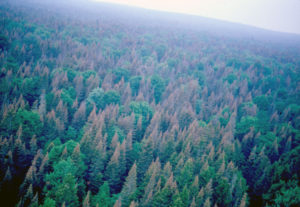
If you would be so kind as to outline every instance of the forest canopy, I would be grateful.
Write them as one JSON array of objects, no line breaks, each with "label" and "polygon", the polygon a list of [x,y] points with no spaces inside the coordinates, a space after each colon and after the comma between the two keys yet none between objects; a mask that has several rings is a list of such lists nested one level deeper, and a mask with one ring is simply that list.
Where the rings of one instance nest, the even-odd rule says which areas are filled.
[{"label": "forest canopy", "polygon": [[78,207],[101,206],[189,207],[204,206],[234,207],[257,206],[299,206],[300,144],[300,36],[266,31],[241,25],[188,16],[168,14],[153,11],[143,15],[144,10],[94,3],[83,5],[62,4],[27,0],[23,1],[3,1],[0,6],[0,199],[3,206],[46,207],[63,206]]}]

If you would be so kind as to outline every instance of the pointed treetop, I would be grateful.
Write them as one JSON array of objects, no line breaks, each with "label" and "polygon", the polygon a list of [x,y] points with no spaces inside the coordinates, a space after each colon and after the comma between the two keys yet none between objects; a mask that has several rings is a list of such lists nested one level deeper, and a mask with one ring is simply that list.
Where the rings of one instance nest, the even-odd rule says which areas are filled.
[{"label": "pointed treetop", "polygon": [[10,168],[9,165],[6,171],[5,175],[3,179],[3,181],[10,181],[12,179],[11,170],[10,172]]},{"label": "pointed treetop", "polygon": [[120,143],[118,142],[113,155],[111,158],[110,162],[119,162],[120,152]]},{"label": "pointed treetop", "polygon": [[167,181],[164,187],[165,188],[169,188],[175,190],[177,189],[177,185],[175,180],[174,179],[173,173],[171,173],[171,175]]},{"label": "pointed treetop", "polygon": [[28,188],[26,193],[24,197],[26,199],[30,199],[30,201],[33,197],[33,188],[31,183],[30,186]]},{"label": "pointed treetop", "polygon": [[68,154],[67,147],[68,146],[65,146],[63,152],[62,150],[61,158],[65,159]]},{"label": "pointed treetop", "polygon": [[137,168],[136,163],[134,163],[130,170],[122,189],[121,194],[122,202],[123,200],[124,204],[128,203],[129,201],[130,196],[134,194],[136,192],[137,186],[137,174],[136,170]]},{"label": "pointed treetop", "polygon": [[246,207],[247,205],[247,193],[244,193],[244,194],[240,203],[239,207]]},{"label": "pointed treetop", "polygon": [[115,133],[112,139],[111,144],[111,148],[114,149],[115,149],[117,145],[119,142],[119,137],[117,131],[115,131]]},{"label": "pointed treetop", "polygon": [[163,171],[164,175],[168,178],[172,173],[172,167],[169,161],[165,164],[165,165],[163,169]]},{"label": "pointed treetop", "polygon": [[193,187],[198,187],[199,185],[199,179],[198,175],[196,175],[192,184]]},{"label": "pointed treetop", "polygon": [[211,204],[209,196],[205,201],[205,202],[203,207],[211,207]]},{"label": "pointed treetop", "polygon": [[22,135],[22,125],[20,125],[16,134],[17,135],[17,139],[20,139]]},{"label": "pointed treetop", "polygon": [[212,181],[212,179],[210,179],[208,183],[206,185],[204,189],[205,195],[211,196],[213,192]]},{"label": "pointed treetop", "polygon": [[196,207],[195,197],[193,197],[192,202],[190,205],[190,207]]},{"label": "pointed treetop", "polygon": [[139,205],[134,201],[131,202],[129,207],[137,207]]},{"label": "pointed treetop", "polygon": [[113,207],[122,207],[122,204],[120,196],[116,201]]},{"label": "pointed treetop", "polygon": [[199,192],[197,196],[197,200],[198,199],[202,200],[204,197],[204,191],[203,187],[202,187]]},{"label": "pointed treetop", "polygon": [[89,190],[83,202],[83,205],[81,206],[86,207],[90,207],[90,192]]},{"label": "pointed treetop", "polygon": [[72,153],[72,159],[76,159],[80,158],[80,145],[78,142]]}]

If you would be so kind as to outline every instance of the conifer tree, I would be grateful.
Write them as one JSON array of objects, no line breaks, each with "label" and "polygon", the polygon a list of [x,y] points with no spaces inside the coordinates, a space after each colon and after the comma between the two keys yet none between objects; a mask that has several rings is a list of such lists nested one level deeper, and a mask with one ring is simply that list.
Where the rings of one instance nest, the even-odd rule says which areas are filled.
[{"label": "conifer tree", "polygon": [[114,201],[113,200],[110,195],[110,189],[108,184],[109,183],[105,181],[101,187],[99,189],[98,193],[94,196],[92,198],[92,206],[96,206],[97,205],[101,206],[106,207],[112,206]]},{"label": "conifer tree", "polygon": [[134,197],[133,197],[137,189],[137,177],[136,168],[136,164],[134,163],[129,172],[124,184],[120,195],[121,195],[123,205],[127,206]]},{"label": "conifer tree", "polygon": [[47,196],[42,206],[43,207],[56,207],[56,203],[55,200],[52,199],[48,197]]},{"label": "conifer tree", "polygon": [[89,190],[83,202],[82,206],[85,207],[90,207],[90,192]]},{"label": "conifer tree", "polygon": [[113,206],[114,207],[122,207],[122,202],[120,198],[118,198]]},{"label": "conifer tree", "polygon": [[153,160],[153,144],[152,139],[146,139],[143,144],[141,153],[139,156],[139,158],[137,164],[137,175],[138,183],[140,183],[141,182],[146,171]]},{"label": "conifer tree", "polygon": [[120,145],[119,142],[107,166],[105,174],[107,180],[110,186],[112,194],[113,193],[115,193],[120,192],[121,188],[121,176],[120,161],[122,158],[121,159],[120,149]]},{"label": "conifer tree", "polygon": [[38,207],[39,206],[38,203],[38,194],[37,192],[31,201],[30,205],[28,206],[31,207]]},{"label": "conifer tree", "polygon": [[68,206],[73,207],[78,207],[79,205],[79,203],[77,195],[77,187],[75,179],[73,175],[69,174],[66,174],[64,178],[62,183],[57,186],[57,188],[55,192],[55,201],[56,201],[58,205],[62,205],[63,203]]}]

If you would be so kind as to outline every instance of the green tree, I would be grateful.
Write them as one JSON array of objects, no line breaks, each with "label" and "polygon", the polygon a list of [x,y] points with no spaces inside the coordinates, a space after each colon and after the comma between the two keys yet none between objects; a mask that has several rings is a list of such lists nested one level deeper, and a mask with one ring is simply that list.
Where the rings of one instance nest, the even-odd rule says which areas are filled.
[{"label": "green tree", "polygon": [[77,168],[76,167],[71,160],[71,159],[66,160],[62,160],[53,166],[54,170],[46,176],[46,180],[47,184],[44,189],[46,196],[55,200],[57,205],[61,206],[63,202],[65,202],[71,206],[78,206],[78,201],[77,192],[78,188],[76,183],[78,183],[74,175],[76,175]]},{"label": "green tree", "polygon": [[72,174],[69,173],[64,176],[62,183],[59,184],[56,189],[55,194],[55,200],[57,204],[57,205],[61,206],[64,202],[66,206],[75,207],[79,206],[79,203],[77,195],[77,186],[75,178]]},{"label": "green tree", "polygon": [[24,98],[29,102],[30,106],[32,105],[34,101],[35,101],[39,98],[40,94],[40,81],[39,77],[31,77],[29,78],[25,78],[23,82],[23,86],[22,89]]},{"label": "green tree", "polygon": [[129,81],[132,93],[132,95],[137,95],[140,87],[140,83],[142,79],[142,77],[140,76],[134,76],[130,78]]},{"label": "green tree", "polygon": [[162,45],[158,45],[155,49],[157,55],[157,59],[159,63],[161,60],[165,54],[167,49],[166,46],[161,44]]},{"label": "green tree", "polygon": [[246,116],[247,117],[242,117],[241,121],[236,124],[236,135],[240,138],[246,134],[250,131],[251,127],[255,127],[257,122],[257,118],[256,117]]},{"label": "green tree", "polygon": [[218,206],[223,207],[230,206],[231,201],[230,194],[230,188],[229,184],[227,180],[223,178],[215,180],[214,186],[214,192],[213,197],[216,202]]},{"label": "green tree", "polygon": [[134,195],[137,189],[137,176],[136,167],[137,169],[135,162],[129,172],[124,184],[120,195],[121,195],[122,200],[122,204],[126,206],[128,206],[129,205],[131,200],[134,199]]},{"label": "green tree", "polygon": [[110,188],[112,193],[119,193],[121,189],[122,179],[122,173],[121,168],[126,166],[121,166],[122,155],[120,149],[120,145],[119,142],[107,166],[105,173],[106,180],[108,181]]},{"label": "green tree", "polygon": [[[173,176],[172,174],[166,183],[163,189],[162,189],[155,194],[152,202],[152,206],[157,207],[165,207],[172,206],[174,198],[175,193],[178,189],[177,190],[176,182],[173,181]],[[180,199],[178,203],[182,203],[180,201]]]},{"label": "green tree", "polygon": [[1,34],[0,35],[0,48],[1,50],[5,50],[9,48],[9,41],[7,37]]},{"label": "green tree", "polygon": [[151,85],[154,91],[154,98],[156,103],[160,102],[161,98],[162,95],[165,89],[165,82],[161,77],[157,75],[153,75],[152,77],[151,75]]},{"label": "green tree", "polygon": [[102,186],[99,188],[99,192],[94,196],[92,198],[92,206],[97,206],[97,203],[99,206],[108,207],[113,206],[114,200],[110,195],[110,190],[108,182],[104,182]]},{"label": "green tree", "polygon": [[110,90],[106,92],[105,93],[103,98],[105,102],[105,105],[115,104],[119,104],[120,102],[120,96],[118,92],[113,90]]},{"label": "green tree", "polygon": [[193,180],[193,176],[194,166],[192,159],[189,159],[185,164],[183,168],[181,169],[180,174],[177,178],[179,188],[183,188],[183,186],[187,185],[189,186]]},{"label": "green tree", "polygon": [[56,207],[56,203],[55,200],[52,199],[48,197],[46,197],[46,198],[43,205],[40,206],[43,207]]},{"label": "green tree", "polygon": [[98,110],[99,109],[103,109],[105,106],[104,92],[102,88],[94,88],[89,94],[86,102],[87,104],[87,113],[88,115],[90,111],[92,111],[94,103]]},{"label": "green tree", "polygon": [[112,71],[113,75],[113,79],[115,84],[119,82],[123,77],[125,81],[127,81],[129,77],[130,73],[127,69],[122,68],[118,68]]},{"label": "green tree", "polygon": [[253,99],[254,102],[260,110],[268,111],[266,110],[268,110],[270,106],[268,98],[264,95],[260,96],[258,96]]}]

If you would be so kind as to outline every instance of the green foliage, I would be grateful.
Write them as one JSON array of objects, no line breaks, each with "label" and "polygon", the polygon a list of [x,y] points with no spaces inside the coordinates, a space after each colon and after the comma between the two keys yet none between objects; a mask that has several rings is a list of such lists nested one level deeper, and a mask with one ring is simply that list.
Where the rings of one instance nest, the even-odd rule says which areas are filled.
[{"label": "green foliage", "polygon": [[142,146],[141,153],[140,151],[139,158],[137,164],[137,179],[138,183],[141,183],[147,170],[153,159],[153,143],[149,140],[150,141],[145,141]]},{"label": "green foliage", "polygon": [[203,71],[204,69],[204,64],[202,62],[198,62],[196,65],[196,69],[199,71]]},{"label": "green foliage", "polygon": [[267,97],[263,95],[261,96],[259,96],[255,97],[253,101],[254,101],[254,102],[260,110],[268,111],[266,110],[268,110],[270,106],[269,105],[269,101]]},{"label": "green foliage", "polygon": [[85,83],[87,81],[89,77],[94,76],[95,77],[96,76],[96,72],[92,70],[86,70],[88,71],[84,71],[82,74],[84,81]]},{"label": "green foliage", "polygon": [[161,44],[162,45],[158,45],[155,49],[157,57],[158,62],[160,62],[163,57],[165,54],[167,49],[166,46]]},{"label": "green foliage", "polygon": [[0,34],[0,49],[3,50],[7,50],[9,47],[9,42],[8,38],[4,35]]},{"label": "green foliage", "polygon": [[239,60],[235,58],[231,58],[233,59],[229,59],[226,63],[226,66],[230,66],[238,69],[242,66],[242,62]]},{"label": "green foliage", "polygon": [[95,105],[97,109],[104,109],[107,105],[114,104],[119,104],[120,102],[120,96],[117,91],[112,90],[105,92],[104,92],[102,88],[97,88],[93,89],[89,94],[87,100],[87,114],[89,114],[93,108],[94,104]]},{"label": "green foliage", "polygon": [[26,49],[25,61],[29,62],[30,61],[33,59],[36,60],[40,58],[42,54],[42,50],[41,50],[39,42],[36,36],[31,33],[28,33],[24,38],[24,42],[26,45],[27,46]]},{"label": "green foliage", "polygon": [[[169,19],[153,24],[147,17],[134,23],[130,14],[125,17],[126,21],[119,21],[123,14],[115,18],[104,12],[91,12],[88,17],[79,9],[71,8],[58,10],[53,17],[40,3],[39,7],[34,2],[30,7],[17,4],[1,4],[0,68],[0,198],[3,206],[29,206],[33,207],[72,206],[119,206],[121,201],[123,206],[176,206],[180,207],[209,206],[299,206],[300,127],[299,58],[297,44],[290,44],[284,34],[271,44],[259,39],[259,31],[253,39],[236,32],[236,38],[214,32],[211,28],[190,30],[179,21],[177,25],[169,24]],[[100,80],[105,80],[100,88]],[[203,26],[200,20],[199,29]]]},{"label": "green foliage", "polygon": [[179,188],[183,188],[184,185],[190,185],[192,183],[194,176],[194,165],[192,161],[190,160],[188,160],[185,164],[183,168],[184,169],[181,169],[180,175],[178,177],[178,184]]},{"label": "green foliage", "polygon": [[23,109],[19,109],[16,113],[9,115],[13,117],[6,117],[6,119],[2,120],[2,121],[0,125],[1,129],[1,134],[5,136],[6,136],[10,133],[16,133],[20,126],[22,127],[22,132],[21,136],[23,140],[28,141],[32,138],[33,134],[39,136],[41,132],[43,124],[40,122],[40,118],[38,114],[35,112],[30,111]]},{"label": "green foliage", "polygon": [[256,130],[261,132],[262,134],[266,134],[270,129],[270,124],[267,112],[265,111],[260,111],[257,116]]},{"label": "green foliage", "polygon": [[122,68],[119,68],[115,69],[112,71],[114,79],[113,77],[113,79],[115,84],[119,82],[123,77],[125,82],[126,81],[127,81],[129,77],[130,73],[127,69]]},{"label": "green foliage", "polygon": [[199,114],[201,111],[202,103],[204,103],[200,100],[197,100],[196,103],[195,110],[196,114]]},{"label": "green foliage", "polygon": [[206,78],[203,72],[201,71],[196,71],[194,72],[194,76],[198,81],[199,85],[202,86],[205,84]]},{"label": "green foliage", "polygon": [[118,92],[113,90],[110,90],[106,92],[105,93],[103,98],[105,102],[105,105],[115,104],[119,104],[120,102],[120,96]]},{"label": "green foliage", "polygon": [[181,129],[188,128],[191,123],[192,123],[193,119],[193,118],[191,113],[187,111],[182,111],[184,112],[180,113],[179,118],[178,116],[179,126]]},{"label": "green foliage", "polygon": [[130,104],[130,108],[132,112],[133,112],[137,115],[141,115],[146,118],[147,117],[149,116],[150,117],[149,119],[151,119],[151,116],[152,118],[154,112],[150,105],[146,102],[131,102]]},{"label": "green foliage", "polygon": [[125,136],[123,131],[117,126],[115,125],[113,125],[107,129],[107,142],[110,143],[111,143],[111,141],[114,135],[117,133],[119,139],[118,140],[121,144],[122,142],[123,141]]},{"label": "green foliage", "polygon": [[[173,194],[172,190],[168,187],[166,188],[164,188],[155,195],[152,202],[152,206],[155,207],[166,207],[170,206],[171,203],[172,205],[173,198]],[[177,204],[181,204],[181,202],[176,202]]]},{"label": "green foliage", "polygon": [[46,110],[48,111],[52,110],[51,109],[55,104],[54,94],[53,93],[50,93],[46,94],[46,98],[45,96],[46,102]]},{"label": "green foliage", "polygon": [[68,80],[71,82],[73,81],[77,74],[77,72],[70,68],[64,68],[64,71],[68,72],[67,73]]},{"label": "green foliage", "polygon": [[56,201],[56,203],[60,205],[66,202],[66,205],[75,206],[79,206],[78,202],[77,191],[80,192],[83,184],[80,178],[85,170],[84,164],[82,160],[82,154],[79,152],[75,152],[75,148],[78,144],[73,141],[69,141],[63,145],[61,145],[52,148],[49,154],[49,160],[53,165],[53,171],[46,175],[45,179],[47,183],[46,187],[44,188],[44,192],[46,192],[47,197],[50,197]]},{"label": "green foliage", "polygon": [[93,105],[94,105],[98,108],[96,109],[103,109],[105,107],[104,92],[102,88],[95,88],[89,93],[86,103],[87,101],[87,111],[89,112],[93,109]]},{"label": "green foliage", "polygon": [[152,52],[149,48],[150,47],[146,47],[144,46],[140,48],[140,53],[142,57],[149,56],[150,56]]},{"label": "green foliage", "polygon": [[69,126],[65,134],[64,142],[65,141],[72,140],[76,140],[77,136],[77,131],[71,126]]},{"label": "green foliage", "polygon": [[217,205],[222,207],[229,206],[230,206],[231,201],[230,196],[230,188],[229,184],[227,180],[223,178],[219,179],[217,179],[214,184],[214,196],[213,194],[214,200],[215,200]]},{"label": "green foliage", "polygon": [[140,76],[134,76],[130,78],[129,81],[131,89],[133,95],[137,95],[140,87],[140,83],[142,79],[142,77]]},{"label": "green foliage", "polygon": [[170,59],[169,58],[167,62],[169,67],[172,68],[176,68],[179,62],[177,59],[171,58]]},{"label": "green foliage", "polygon": [[77,187],[75,179],[73,175],[71,174],[66,174],[64,178],[63,179],[62,183],[58,184],[58,185],[55,190],[55,200],[58,206],[59,205],[65,204],[67,206],[74,207],[78,207],[79,205],[79,203],[77,195]]},{"label": "green foliage", "polygon": [[46,197],[46,198],[43,205],[40,206],[43,207],[56,207],[56,203],[55,200],[52,199],[48,197]]},{"label": "green foliage", "polygon": [[266,93],[270,90],[272,90],[272,91],[277,89],[278,87],[278,83],[276,78],[274,77],[269,77],[265,79],[264,80],[262,88],[262,92],[265,93]]},{"label": "green foliage", "polygon": [[275,201],[275,205],[280,206],[288,206],[295,207],[299,205],[300,201],[299,197],[300,191],[300,187],[298,186],[294,186],[296,187],[290,187],[286,189],[284,188],[282,188],[277,196],[276,195]]},{"label": "green foliage", "polygon": [[92,206],[96,206],[98,203],[99,207],[100,205],[104,207],[109,207],[113,205],[114,201],[114,200],[110,195],[110,191],[109,187],[108,182],[104,182],[102,186],[99,188],[99,192],[94,196],[92,198]]},{"label": "green foliage", "polygon": [[110,187],[111,193],[116,194],[120,192],[122,184],[121,175],[122,177],[122,167],[124,167],[125,166],[121,166],[120,160],[124,159],[119,157],[121,156],[120,155],[113,159],[108,163],[105,173],[105,176],[108,183]]},{"label": "green foliage", "polygon": [[24,98],[28,101],[31,106],[35,100],[36,101],[39,97],[40,93],[40,81],[38,77],[34,77],[32,78],[25,78],[23,82],[23,86],[22,89]]},{"label": "green foliage", "polygon": [[33,135],[35,135],[39,136],[41,132],[42,124],[40,121],[40,118],[38,114],[37,113],[21,109],[20,111],[19,109],[16,115],[15,126],[21,125],[22,127],[22,135],[25,139],[29,139],[32,138]]},{"label": "green foliage", "polygon": [[[77,170],[76,167],[73,162],[72,163],[70,159],[68,160],[62,160],[60,161],[56,164],[54,164],[54,168],[52,173],[48,174],[46,177],[46,179],[53,188],[55,188],[63,181],[64,177],[68,174],[75,175]],[[55,194],[55,189],[52,190],[54,191],[48,191],[49,195],[51,195]]]},{"label": "green foliage", "polygon": [[288,117],[289,119],[293,119],[294,117],[299,116],[300,112],[300,105],[296,104],[292,104],[288,106],[289,114],[288,112]]},{"label": "green foliage", "polygon": [[76,92],[74,88],[72,87],[67,88],[69,89],[63,89],[61,95],[61,100],[70,108],[72,107],[74,100],[76,96]]},{"label": "green foliage", "polygon": [[236,124],[236,134],[239,138],[240,137],[248,133],[249,132],[251,127],[255,127],[257,122],[257,118],[256,117],[246,116],[247,117],[242,117],[241,121],[240,122]]},{"label": "green foliage", "polygon": [[164,93],[165,87],[165,82],[161,77],[157,75],[153,75],[152,77],[151,75],[151,85],[154,91],[154,95],[155,101],[156,103],[160,102],[163,91]]},{"label": "green foliage", "polygon": [[9,56],[7,59],[5,66],[6,69],[11,70],[15,73],[18,71],[19,67],[18,61],[12,56]]},{"label": "green foliage", "polygon": [[226,81],[230,84],[232,84],[236,79],[237,81],[237,77],[234,73],[230,73],[225,79],[224,77],[224,81]]}]

